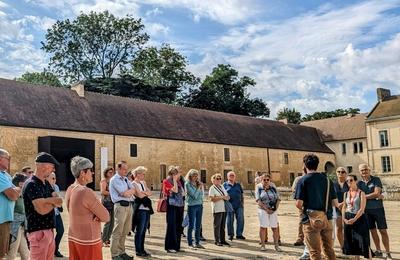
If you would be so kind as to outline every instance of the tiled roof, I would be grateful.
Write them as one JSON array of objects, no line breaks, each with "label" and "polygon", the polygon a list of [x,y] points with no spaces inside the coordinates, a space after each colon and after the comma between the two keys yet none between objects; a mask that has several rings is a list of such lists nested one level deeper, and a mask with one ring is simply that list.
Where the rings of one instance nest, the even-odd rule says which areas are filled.
[{"label": "tiled roof", "polygon": [[368,114],[367,119],[370,120],[394,116],[400,116],[400,95],[394,95],[384,99],[383,101],[378,102],[370,113]]},{"label": "tiled roof", "polygon": [[346,116],[336,117],[324,119],[305,122],[301,123],[303,125],[317,128],[319,130],[320,134],[324,141],[333,141],[353,139],[366,138],[366,125],[365,127],[366,113],[362,114],[358,114],[351,116]]},{"label": "tiled roof", "polygon": [[0,94],[2,98],[0,105],[0,125],[4,125],[50,129],[79,131],[131,136],[169,139],[243,146],[286,149],[332,153],[330,149],[321,141],[316,130],[312,128],[300,125],[284,124],[280,122],[218,112],[183,107],[90,92],[85,92],[85,97],[79,97],[76,92],[70,89],[33,85],[12,80],[0,79]]}]

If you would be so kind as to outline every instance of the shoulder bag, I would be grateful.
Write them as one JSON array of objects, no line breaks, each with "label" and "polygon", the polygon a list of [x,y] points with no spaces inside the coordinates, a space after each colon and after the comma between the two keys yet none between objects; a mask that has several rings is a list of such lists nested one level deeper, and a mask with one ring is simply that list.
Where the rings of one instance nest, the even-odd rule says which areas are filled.
[{"label": "shoulder bag", "polygon": [[159,198],[157,204],[157,212],[163,212],[161,213],[167,212],[167,201],[163,192],[163,185],[161,185],[161,188]]}]

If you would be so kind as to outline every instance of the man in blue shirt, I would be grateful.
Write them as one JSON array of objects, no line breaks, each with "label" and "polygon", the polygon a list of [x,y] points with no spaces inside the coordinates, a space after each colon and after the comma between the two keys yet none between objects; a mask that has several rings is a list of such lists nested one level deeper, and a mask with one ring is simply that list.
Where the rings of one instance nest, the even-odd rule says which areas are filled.
[{"label": "man in blue shirt", "polygon": [[11,176],[6,172],[9,166],[9,162],[10,158],[9,154],[5,149],[0,149],[0,259],[7,255],[9,249],[10,227],[10,223],[13,221],[15,201],[19,198],[20,194],[20,188],[13,185]]},{"label": "man in blue shirt", "polygon": [[232,205],[233,209],[233,212],[227,212],[227,222],[228,234],[229,240],[233,241],[234,231],[234,226],[233,224],[235,216],[236,218],[236,225],[237,223],[236,232],[236,238],[240,240],[244,240],[246,238],[243,236],[244,222],[244,207],[243,190],[240,184],[236,182],[236,176],[235,172],[231,171],[227,173],[227,181],[223,183],[223,185],[230,197],[229,201]]},{"label": "man in blue shirt", "polygon": [[382,256],[379,237],[377,230],[377,227],[381,235],[383,244],[386,250],[386,259],[392,259],[391,257],[389,243],[389,237],[387,231],[387,226],[385,213],[381,194],[382,192],[382,183],[379,177],[373,176],[370,173],[370,167],[366,164],[359,164],[359,170],[362,180],[358,182],[358,188],[365,192],[367,201],[366,204],[365,211],[368,221],[369,228],[376,247],[375,256]]}]

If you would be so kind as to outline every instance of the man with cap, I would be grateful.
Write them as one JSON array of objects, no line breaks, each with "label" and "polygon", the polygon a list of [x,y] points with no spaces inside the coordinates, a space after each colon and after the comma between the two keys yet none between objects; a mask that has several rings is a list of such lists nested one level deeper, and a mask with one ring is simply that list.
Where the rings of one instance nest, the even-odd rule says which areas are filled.
[{"label": "man with cap", "polygon": [[55,220],[54,209],[62,206],[62,199],[58,197],[53,197],[52,194],[54,191],[51,185],[46,179],[55,169],[55,165],[59,165],[58,161],[51,155],[47,153],[42,152],[37,155],[35,160],[36,170],[32,177],[25,183],[23,190],[23,196],[26,216],[27,218],[27,235],[30,246],[30,260],[48,260],[54,258],[55,243],[53,230],[55,227],[54,218]]},{"label": "man with cap", "polygon": [[11,180],[11,176],[6,172],[9,166],[10,154],[5,150],[0,148],[0,259],[7,255],[9,248],[10,228],[10,224],[13,220],[13,216],[15,201],[19,198],[20,194],[20,188],[13,185]]}]

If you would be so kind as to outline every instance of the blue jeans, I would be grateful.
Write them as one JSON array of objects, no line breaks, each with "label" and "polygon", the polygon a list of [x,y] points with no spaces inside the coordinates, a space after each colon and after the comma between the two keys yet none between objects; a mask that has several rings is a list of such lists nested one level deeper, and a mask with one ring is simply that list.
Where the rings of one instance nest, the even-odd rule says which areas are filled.
[{"label": "blue jeans", "polygon": [[227,213],[227,222],[228,236],[234,236],[234,228],[233,221],[234,223],[234,218],[236,218],[236,225],[237,223],[236,232],[236,236],[241,236],[243,235],[244,223],[244,211],[243,207],[239,207],[235,209],[234,208],[234,212]]},{"label": "blue jeans", "polygon": [[146,232],[147,229],[149,224],[150,218],[150,214],[149,210],[138,209],[136,214],[137,214],[136,218],[135,218],[137,221],[136,226],[135,241],[135,247],[136,253],[143,253],[145,252],[144,247],[144,243]]},{"label": "blue jeans", "polygon": [[189,223],[187,237],[188,245],[191,246],[193,245],[192,231],[195,230],[195,242],[197,245],[200,244],[200,233],[202,218],[203,209],[203,205],[194,205],[192,206],[188,206],[188,211]]}]

